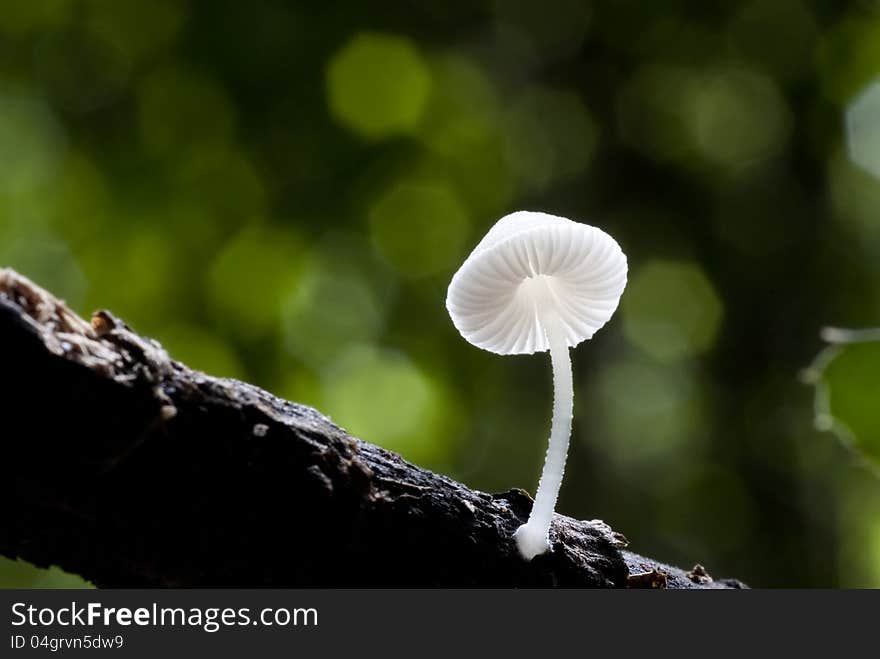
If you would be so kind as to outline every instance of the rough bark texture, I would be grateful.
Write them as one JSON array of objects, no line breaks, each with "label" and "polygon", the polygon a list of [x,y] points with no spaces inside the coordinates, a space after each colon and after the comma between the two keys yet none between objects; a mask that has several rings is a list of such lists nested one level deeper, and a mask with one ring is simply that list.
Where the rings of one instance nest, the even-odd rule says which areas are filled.
[{"label": "rough bark texture", "polygon": [[0,553],[42,566],[58,565],[103,587],[516,586],[668,587],[673,588],[742,587],[736,580],[713,580],[699,566],[689,573],[622,550],[625,540],[602,522],[579,521],[557,515],[552,526],[553,551],[527,563],[518,556],[510,535],[527,518],[532,499],[521,489],[490,495],[412,465],[390,452],[352,437],[314,409],[279,399],[247,383],[207,376],[169,358],[159,344],[138,335],[107,312],[96,312],[90,324],[75,315],[60,301],[11,270],[0,270],[0,412],[0,516]]}]

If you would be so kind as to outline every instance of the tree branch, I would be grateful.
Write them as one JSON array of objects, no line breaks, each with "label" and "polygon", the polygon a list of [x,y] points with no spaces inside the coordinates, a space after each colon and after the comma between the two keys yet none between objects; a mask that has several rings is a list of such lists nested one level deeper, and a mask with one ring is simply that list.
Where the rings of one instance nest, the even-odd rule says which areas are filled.
[{"label": "tree branch", "polygon": [[103,587],[508,586],[693,587],[740,587],[739,581],[714,581],[699,569],[689,573],[622,550],[624,538],[599,521],[584,522],[557,515],[552,528],[553,551],[530,562],[520,559],[510,535],[527,517],[532,501],[522,489],[489,495],[412,465],[390,452],[352,437],[314,409],[279,399],[247,383],[207,376],[169,358],[160,345],[135,333],[108,312],[97,312],[88,324],[47,292],[11,270],[0,270],[0,344],[2,348],[0,500],[0,553],[42,566],[58,565]]}]

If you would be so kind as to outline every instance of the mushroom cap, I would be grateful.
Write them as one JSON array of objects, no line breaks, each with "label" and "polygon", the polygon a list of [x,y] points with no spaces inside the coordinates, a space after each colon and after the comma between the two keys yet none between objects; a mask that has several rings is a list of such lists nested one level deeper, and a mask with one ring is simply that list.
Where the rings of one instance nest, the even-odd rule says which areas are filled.
[{"label": "mushroom cap", "polygon": [[541,212],[519,211],[501,218],[474,249],[453,277],[448,289],[446,305],[453,323],[464,338],[475,346],[497,354],[530,354],[550,349],[544,327],[550,313],[564,332],[569,348],[589,339],[610,319],[617,307],[627,279],[627,260],[616,240],[598,228]]}]

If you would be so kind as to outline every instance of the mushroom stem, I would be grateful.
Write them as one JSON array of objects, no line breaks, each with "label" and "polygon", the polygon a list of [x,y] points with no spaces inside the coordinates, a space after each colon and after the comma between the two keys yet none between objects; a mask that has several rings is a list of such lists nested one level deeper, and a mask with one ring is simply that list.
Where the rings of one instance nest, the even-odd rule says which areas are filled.
[{"label": "mushroom stem", "polygon": [[546,337],[549,343],[553,375],[554,392],[553,413],[549,443],[542,472],[532,510],[527,523],[519,527],[513,536],[524,559],[529,560],[549,550],[549,530],[564,473],[572,425],[573,403],[573,382],[570,356],[564,328],[556,314],[551,312],[544,315],[543,321]]}]

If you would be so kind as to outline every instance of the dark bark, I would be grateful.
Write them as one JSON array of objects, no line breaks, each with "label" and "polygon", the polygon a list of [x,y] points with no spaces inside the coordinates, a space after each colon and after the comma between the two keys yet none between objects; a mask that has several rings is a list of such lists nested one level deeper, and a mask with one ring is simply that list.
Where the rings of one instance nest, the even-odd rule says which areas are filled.
[{"label": "dark bark", "polygon": [[737,581],[713,581],[701,571],[688,573],[621,550],[625,540],[601,522],[578,521],[557,515],[552,528],[553,551],[528,563],[519,557],[510,536],[526,518],[532,501],[521,489],[490,495],[412,465],[390,452],[352,437],[314,409],[279,399],[247,383],[210,377],[171,360],[159,344],[136,334],[106,311],[96,313],[90,324],[76,316],[61,302],[11,270],[0,270],[0,343],[2,347],[0,499],[0,553],[44,566],[56,564],[103,587],[491,586],[741,587]]}]

